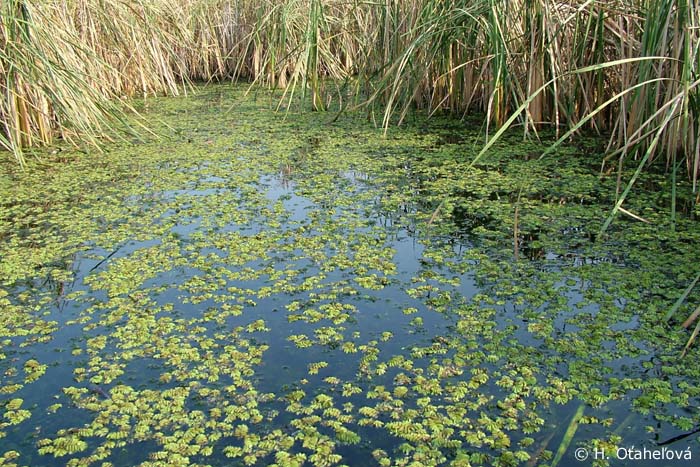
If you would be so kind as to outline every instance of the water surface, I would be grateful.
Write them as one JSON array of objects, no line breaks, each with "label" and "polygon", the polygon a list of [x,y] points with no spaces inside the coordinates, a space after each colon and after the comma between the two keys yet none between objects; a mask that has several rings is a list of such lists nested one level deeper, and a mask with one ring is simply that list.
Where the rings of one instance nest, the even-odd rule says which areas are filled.
[{"label": "water surface", "polygon": [[[112,144],[102,154],[67,151],[23,174],[9,166],[3,169],[4,199],[0,213],[0,287],[1,450],[6,465],[56,466],[255,465],[455,465],[580,465],[581,448],[599,465],[629,465],[629,459],[615,459],[618,448],[691,451],[696,463],[700,455],[697,433],[685,436],[700,427],[697,346],[679,356],[690,334],[679,326],[699,297],[693,294],[668,325],[661,318],[696,274],[698,225],[683,215],[671,232],[665,203],[649,203],[658,193],[638,191],[628,205],[654,221],[652,225],[619,218],[607,238],[594,241],[614,197],[614,178],[599,177],[589,148],[566,148],[553,160],[534,161],[529,154],[544,146],[511,136],[475,169],[468,166],[480,137],[468,122],[414,117],[405,128],[391,129],[386,136],[358,114],[274,113],[274,98],[245,96],[240,88],[213,86],[187,99],[155,99],[141,104],[143,113],[166,137],[155,141]],[[684,457],[667,465],[695,465]],[[634,463],[660,466],[654,459]]]}]

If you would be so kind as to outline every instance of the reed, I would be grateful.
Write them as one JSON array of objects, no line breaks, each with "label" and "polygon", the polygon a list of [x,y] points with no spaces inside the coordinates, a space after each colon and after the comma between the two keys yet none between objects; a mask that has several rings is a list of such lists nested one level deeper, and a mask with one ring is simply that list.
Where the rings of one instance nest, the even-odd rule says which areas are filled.
[{"label": "reed", "polygon": [[[0,89],[2,93],[0,104],[0,120],[2,124],[0,135],[0,146],[12,151],[18,163],[24,164],[22,147],[50,143],[56,133],[69,140],[79,137],[93,140],[105,131],[107,126],[106,115],[118,115],[109,95],[90,80],[86,65],[99,59],[80,45],[79,39],[62,29],[53,31],[35,26],[45,13],[17,0],[2,3],[2,21],[0,25]],[[66,54],[64,46],[72,47],[73,53]]]},{"label": "reed", "polygon": [[237,36],[239,13],[235,2],[215,1],[170,2],[150,0],[105,2],[101,0],[38,1],[6,0],[1,3],[0,40],[0,147],[10,151],[20,165],[24,164],[23,148],[50,143],[55,136],[77,143],[86,142],[98,146],[100,141],[112,134],[115,127],[126,128],[125,111],[129,110],[121,98],[135,95],[178,94],[191,79],[211,79],[230,75],[238,62],[231,59],[239,40]]},{"label": "reed", "polygon": [[458,111],[485,111],[490,122],[500,128],[511,115],[528,132],[549,124],[558,129],[581,129],[583,121],[591,129],[610,134],[611,158],[640,154],[649,148],[659,129],[659,141],[647,161],[652,162],[658,154],[666,155],[669,165],[677,155],[684,155],[688,171],[696,182],[698,174],[698,79],[700,19],[694,3],[683,0],[618,1],[614,2],[525,0],[508,1],[484,0],[477,2],[403,2],[406,10],[397,16],[409,18],[421,3],[420,13],[407,32],[388,33],[404,42],[391,48],[400,52],[396,57],[388,55],[379,62],[387,64],[379,88],[370,98],[382,99],[386,109],[384,123],[398,109],[402,111],[412,100],[433,110],[443,107]]},{"label": "reed", "polygon": [[646,166],[661,157],[669,167],[683,160],[687,173],[696,184],[700,170],[699,112],[700,13],[696,4],[688,0],[616,0],[608,2],[589,0],[382,0],[371,2],[355,0],[183,0],[176,2],[149,0],[106,2],[99,0],[39,1],[5,0],[0,39],[0,85],[2,89],[0,144],[21,159],[21,147],[50,142],[53,135],[94,140],[104,133],[111,116],[120,114],[115,97],[181,92],[190,80],[245,79],[261,85],[284,88],[286,99],[309,95],[312,109],[322,110],[340,93],[330,83],[341,80],[350,86],[356,103],[381,113],[381,124],[400,123],[410,108],[486,113],[488,142],[499,136],[505,126],[519,124],[528,137],[549,126],[567,138],[587,128],[610,136],[609,153],[603,163],[622,167],[629,162]]},{"label": "reed", "polygon": [[[369,99],[384,106],[383,125],[388,125],[396,115],[399,123],[410,106],[427,107],[431,110],[448,109],[454,112],[478,111],[487,114],[487,141],[473,164],[483,157],[509,126],[519,124],[526,135],[550,125],[561,137],[551,149],[586,129],[609,135],[608,153],[602,164],[615,164],[618,168],[618,200],[601,231],[607,229],[617,212],[628,212],[622,206],[640,171],[660,158],[667,168],[674,171],[678,160],[685,161],[686,172],[696,188],[700,169],[699,74],[700,14],[695,3],[684,0],[618,0],[613,2],[528,0],[505,1],[495,0],[441,2],[427,0],[400,3],[404,11],[394,12],[395,16],[410,19],[406,30],[384,33],[401,40],[383,59],[376,89]],[[638,169],[629,181],[622,180],[622,168],[633,163]]]}]

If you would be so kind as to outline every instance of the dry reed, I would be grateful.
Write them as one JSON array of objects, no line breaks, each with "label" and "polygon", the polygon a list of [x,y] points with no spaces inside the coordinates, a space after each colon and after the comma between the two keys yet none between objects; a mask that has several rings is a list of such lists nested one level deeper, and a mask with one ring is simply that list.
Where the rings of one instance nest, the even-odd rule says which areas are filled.
[{"label": "dry reed", "polygon": [[700,13],[694,3],[687,0],[554,1],[550,0],[382,0],[374,2],[327,0],[254,1],[208,0],[147,0],[106,2],[99,0],[40,1],[4,0],[0,26],[0,123],[0,144],[22,160],[21,147],[50,142],[53,134],[96,141],[109,128],[110,117],[120,114],[115,97],[161,93],[177,94],[188,81],[238,77],[265,85],[286,88],[286,98],[309,95],[312,108],[324,109],[336,90],[328,88],[329,78],[351,82],[358,102],[383,112],[382,123],[400,122],[411,107],[458,112],[478,111],[486,113],[493,139],[503,127],[519,122],[528,135],[550,125],[565,138],[585,127],[611,135],[607,164],[633,157],[647,165],[663,154],[670,166],[681,156],[694,182],[700,173],[699,113]]}]

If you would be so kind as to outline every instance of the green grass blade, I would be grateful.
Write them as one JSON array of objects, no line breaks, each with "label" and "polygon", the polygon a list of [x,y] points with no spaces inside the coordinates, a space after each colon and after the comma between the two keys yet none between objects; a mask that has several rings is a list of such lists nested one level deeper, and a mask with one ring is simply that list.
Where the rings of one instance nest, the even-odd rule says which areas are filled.
[{"label": "green grass blade", "polygon": [[584,413],[585,405],[581,404],[573,416],[569,424],[552,462],[549,467],[556,467],[563,457],[572,441],[578,427],[578,424]]},{"label": "green grass blade", "polygon": [[663,319],[664,321],[668,321],[677,311],[682,304],[687,298],[690,293],[696,285],[700,279],[700,272],[698,274],[688,287],[684,291],[671,308],[666,314]]},{"label": "green grass blade", "polygon": [[[685,356],[685,355],[690,347],[696,339],[698,335],[699,333],[700,335],[700,321],[699,321],[693,331],[693,332],[687,342],[682,352],[681,357]],[[700,305],[697,310],[695,311],[700,311]]]},{"label": "green grass blade", "polygon": [[660,126],[649,146],[646,151],[644,156],[640,161],[632,177],[617,201],[612,211],[603,224],[598,234],[598,238],[601,238],[608,228],[615,217],[620,208],[624,202],[632,187],[641,174],[642,170],[653,153],[669,121],[674,117],[675,111],[679,103],[677,100],[670,111],[667,114],[663,122]]}]

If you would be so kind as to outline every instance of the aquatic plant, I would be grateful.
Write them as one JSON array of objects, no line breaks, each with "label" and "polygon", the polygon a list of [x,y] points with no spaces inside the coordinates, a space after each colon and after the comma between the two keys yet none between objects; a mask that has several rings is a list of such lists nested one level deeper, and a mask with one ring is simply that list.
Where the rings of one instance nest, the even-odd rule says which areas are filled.
[{"label": "aquatic plant", "polygon": [[52,143],[56,134],[77,144],[86,141],[96,144],[98,140],[109,136],[109,132],[123,112],[113,98],[118,95],[105,88],[104,81],[111,79],[116,72],[101,61],[94,51],[84,47],[79,36],[60,20],[65,12],[55,3],[53,12],[50,5],[19,0],[2,2],[0,28],[0,90],[2,94],[0,101],[0,148],[10,151],[20,165],[24,164],[23,147]]},{"label": "aquatic plant", "polygon": [[[119,2],[107,9],[97,0],[27,2],[16,0],[3,3],[0,81],[3,91],[0,144],[22,161],[22,146],[49,142],[55,132],[76,141],[77,133],[94,142],[116,124],[107,117],[121,114],[113,98],[129,95],[177,94],[189,80],[235,77],[283,89],[288,108],[298,95],[315,110],[326,109],[333,101],[342,110],[352,103],[367,106],[370,117],[385,125],[404,120],[410,107],[457,113],[480,112],[486,115],[487,150],[507,126],[518,123],[526,135],[538,135],[548,127],[564,139],[588,129],[610,135],[609,150],[602,160],[604,170],[618,170],[618,194],[621,190],[624,164],[650,165],[660,155],[675,174],[682,164],[694,183],[700,172],[698,101],[699,31],[697,5],[686,0],[621,0],[603,5],[592,1],[491,0],[344,2],[333,0],[243,2],[187,0],[173,4],[159,0],[141,0],[134,4]],[[625,196],[619,196],[615,212],[633,212],[622,206]]]},{"label": "aquatic plant", "polygon": [[[665,315],[663,320],[667,321],[673,317],[695,287],[700,279],[700,272],[683,292],[678,299]],[[700,315],[700,304],[687,318],[682,325],[684,328],[688,328]],[[694,329],[686,344],[685,348],[683,350],[683,356],[695,340],[700,332],[700,321]]]},{"label": "aquatic plant", "polygon": [[[463,145],[444,141],[459,124],[449,119],[416,115],[384,137],[382,129],[366,125],[364,113],[348,111],[330,124],[292,108],[287,116],[273,111],[280,95],[243,99],[247,86],[201,88],[193,99],[156,98],[136,103],[167,139],[106,146],[99,165],[91,155],[67,149],[42,161],[28,160],[29,171],[5,162],[0,178],[7,202],[0,204],[0,431],[3,463],[22,465],[248,465],[524,465],[568,461],[575,445],[616,447],[691,432],[699,425],[697,346],[689,346],[686,359],[678,359],[691,331],[663,325],[663,317],[681,295],[680,317],[697,298],[688,287],[696,276],[697,250],[698,232],[689,216],[678,215],[675,230],[664,228],[669,201],[652,189],[667,176],[642,171],[629,206],[654,223],[631,222],[609,228],[609,238],[592,241],[615,195],[616,181],[589,170],[596,162],[590,148],[561,147],[558,159],[528,157],[547,143],[522,142],[519,133],[504,133],[490,157],[470,168]],[[514,260],[514,203],[520,207],[517,232],[520,256]],[[692,184],[681,181],[678,200],[692,198]],[[479,140],[478,129],[472,129],[467,141]],[[226,111],[232,101],[240,102],[234,113]]]},{"label": "aquatic plant", "polygon": [[[238,42],[237,6],[232,2],[222,0],[217,2],[193,1],[172,3],[156,0],[141,0],[137,2],[116,2],[108,6],[99,0],[40,1],[11,0],[3,3],[0,27],[0,124],[0,147],[12,152],[19,163],[24,164],[23,148],[52,142],[55,136],[79,144],[86,142],[96,145],[114,135],[114,131],[129,129],[124,113],[133,111],[122,98],[135,95],[179,94],[192,79],[209,79],[228,75],[234,67],[229,59]],[[144,133],[142,122],[130,121]]]}]

